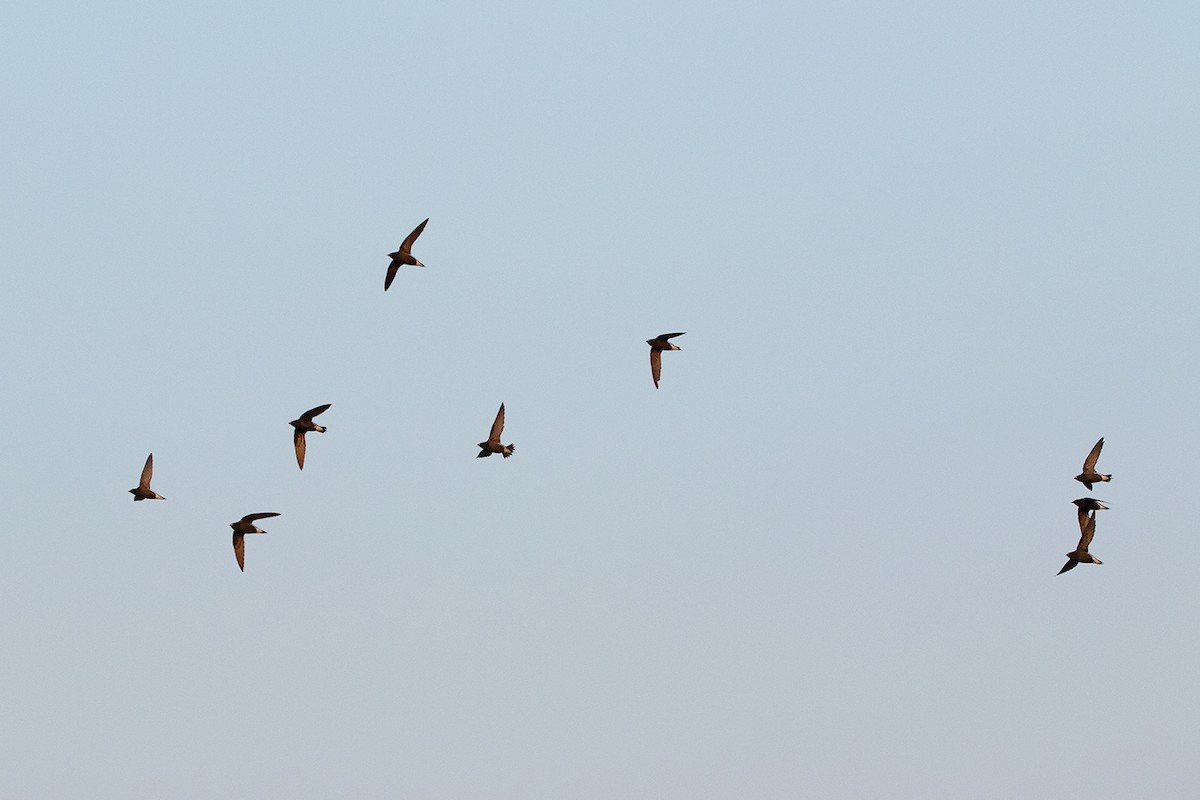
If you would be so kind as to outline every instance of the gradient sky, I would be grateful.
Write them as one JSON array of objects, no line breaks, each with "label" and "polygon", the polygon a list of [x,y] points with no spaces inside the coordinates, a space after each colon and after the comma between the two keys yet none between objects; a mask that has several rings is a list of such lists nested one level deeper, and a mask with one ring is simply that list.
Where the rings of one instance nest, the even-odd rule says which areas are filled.
[{"label": "gradient sky", "polygon": [[[1063,798],[1196,797],[1200,543],[1187,499],[1200,432],[1197,299],[1200,294],[1200,7],[1193,3],[1002,2],[471,4],[23,3],[0,10],[4,280],[0,309],[6,550],[0,562],[0,795],[27,798]],[[1105,562],[1055,577],[1078,537],[1073,476],[1100,435],[1105,501],[1092,551]],[[385,295],[386,254],[425,216],[432,219],[413,252],[428,268],[405,268]],[[246,573],[236,570],[227,523],[257,510],[282,513],[247,543]],[[287,421],[321,402],[332,404],[297,471]],[[516,457],[475,460],[501,400]],[[644,339],[686,330],[653,389]],[[164,502],[134,504],[128,495],[150,450]]]}]

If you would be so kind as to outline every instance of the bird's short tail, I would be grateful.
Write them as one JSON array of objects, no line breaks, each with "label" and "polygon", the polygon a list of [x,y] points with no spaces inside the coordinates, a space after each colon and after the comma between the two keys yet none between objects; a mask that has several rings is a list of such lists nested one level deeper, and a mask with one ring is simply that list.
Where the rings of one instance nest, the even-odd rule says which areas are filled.
[{"label": "bird's short tail", "polygon": [[504,447],[502,454],[504,458],[510,457],[515,451],[515,444],[510,444]]},{"label": "bird's short tail", "polygon": [[1104,482],[1110,482],[1111,480],[1111,474],[1103,474],[1101,475],[1100,476],[1100,480]]}]

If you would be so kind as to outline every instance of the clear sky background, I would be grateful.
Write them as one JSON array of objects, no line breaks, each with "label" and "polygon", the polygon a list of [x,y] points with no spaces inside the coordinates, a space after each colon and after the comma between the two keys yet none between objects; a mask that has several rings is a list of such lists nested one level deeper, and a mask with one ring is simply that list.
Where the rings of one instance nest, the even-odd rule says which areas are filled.
[{"label": "clear sky background", "polygon": [[[27,798],[1015,798],[1197,797],[1200,537],[1189,502],[1200,430],[1197,299],[1200,294],[1200,8],[1194,3],[1005,2],[472,4],[25,3],[0,10],[4,284],[0,292],[2,475],[8,545],[0,562],[0,795]],[[1105,501],[1092,550],[1105,563],[1055,575],[1078,540],[1073,474],[1101,435]],[[424,217],[432,218],[413,252],[428,269],[405,268],[385,295],[386,254]],[[246,573],[236,570],[227,523],[257,510],[282,513],[247,543]],[[286,422],[320,403],[332,403],[298,471]],[[474,458],[502,400],[515,458]],[[685,330],[655,391],[644,339]],[[164,502],[132,503],[129,493],[150,450]]]}]

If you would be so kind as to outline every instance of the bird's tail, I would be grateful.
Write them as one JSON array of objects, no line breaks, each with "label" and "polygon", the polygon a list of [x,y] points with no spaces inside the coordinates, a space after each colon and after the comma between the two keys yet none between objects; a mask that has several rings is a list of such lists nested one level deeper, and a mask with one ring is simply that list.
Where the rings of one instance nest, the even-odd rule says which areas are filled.
[{"label": "bird's tail", "polygon": [[1100,480],[1104,482],[1110,482],[1111,480],[1111,474],[1103,474],[1101,475],[1100,476]]},{"label": "bird's tail", "polygon": [[515,451],[515,444],[508,444],[504,449],[502,454],[504,458],[510,457]]}]

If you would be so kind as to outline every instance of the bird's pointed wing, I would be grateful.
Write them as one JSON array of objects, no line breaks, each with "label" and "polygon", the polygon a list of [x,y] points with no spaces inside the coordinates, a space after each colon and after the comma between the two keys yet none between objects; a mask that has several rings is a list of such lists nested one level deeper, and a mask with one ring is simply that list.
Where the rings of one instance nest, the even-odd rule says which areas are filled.
[{"label": "bird's pointed wing", "polygon": [[401,265],[397,261],[392,261],[389,265],[385,279],[385,283],[384,288],[386,292],[389,289]]},{"label": "bird's pointed wing", "polygon": [[1059,572],[1057,574],[1061,575],[1061,574],[1072,569],[1079,563],[1073,560],[1069,559]]},{"label": "bird's pointed wing", "polygon": [[149,490],[153,469],[153,454],[151,452],[146,461],[139,480],[139,489]]},{"label": "bird's pointed wing", "polygon": [[672,333],[659,334],[656,338],[662,340],[668,340],[677,336],[684,335],[685,332],[676,332]]},{"label": "bird's pointed wing", "polygon": [[1086,521],[1081,518],[1081,536],[1078,547],[1078,552],[1087,552],[1089,546],[1093,539],[1095,527],[1095,512],[1086,515]]},{"label": "bird's pointed wing", "polygon": [[306,449],[306,442],[305,431],[298,429],[294,430],[294,444],[296,457],[299,468],[303,471]]},{"label": "bird's pointed wing", "polygon": [[276,512],[261,512],[263,513],[248,514],[241,519],[241,522],[250,523],[261,519],[280,516],[280,513]]},{"label": "bird's pointed wing", "polygon": [[661,351],[651,348],[650,353],[650,362],[653,381],[656,389],[658,389],[661,371]]},{"label": "bird's pointed wing", "polygon": [[505,408],[503,402],[499,409],[490,431],[489,437],[489,441],[499,442],[501,436],[504,428],[505,420]]},{"label": "bird's pointed wing", "polygon": [[1093,471],[1100,455],[1105,439],[1101,437],[1089,453],[1084,462],[1083,467],[1083,472],[1087,473]]},{"label": "bird's pointed wing", "polygon": [[424,229],[430,218],[426,218],[406,237],[400,247],[399,252],[405,254],[410,254],[411,248]]},{"label": "bird's pointed wing", "polygon": [[1077,513],[1081,536],[1087,527],[1089,516],[1088,511],[1081,507]]},{"label": "bird's pointed wing", "polygon": [[305,412],[301,416],[301,420],[307,420],[311,422],[312,418],[321,414],[330,408],[332,404],[323,404],[323,405],[316,407]]},{"label": "bird's pointed wing", "polygon": [[244,572],[244,535],[238,532],[234,532],[232,538],[232,542],[237,562],[240,570]]}]

